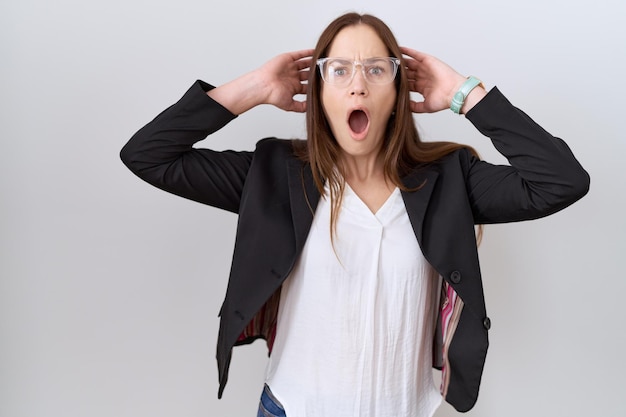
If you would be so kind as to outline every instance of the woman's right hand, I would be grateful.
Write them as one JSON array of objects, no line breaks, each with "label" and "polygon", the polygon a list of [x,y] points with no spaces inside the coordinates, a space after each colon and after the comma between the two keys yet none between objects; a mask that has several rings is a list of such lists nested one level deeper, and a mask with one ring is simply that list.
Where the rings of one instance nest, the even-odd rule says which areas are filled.
[{"label": "woman's right hand", "polygon": [[294,95],[305,94],[307,87],[306,81],[308,77],[311,64],[313,49],[308,49],[281,54],[273,58],[257,69],[206,93],[234,114],[240,114],[260,104],[270,104],[287,111],[302,112],[306,111],[306,102],[295,100]]},{"label": "woman's right hand", "polygon": [[294,96],[300,94],[306,94],[307,87],[306,83],[311,65],[311,56],[314,50],[302,50],[283,54],[275,57],[269,61],[257,70],[261,78],[265,81],[265,85],[267,97],[265,103],[270,104],[287,111],[304,112],[306,107],[306,103],[294,100]]}]

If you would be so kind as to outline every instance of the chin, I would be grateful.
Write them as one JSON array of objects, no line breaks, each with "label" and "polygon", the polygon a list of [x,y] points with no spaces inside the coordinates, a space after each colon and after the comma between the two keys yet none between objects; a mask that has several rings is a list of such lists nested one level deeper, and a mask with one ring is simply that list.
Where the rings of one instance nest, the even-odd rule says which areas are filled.
[{"label": "chin", "polygon": [[347,141],[343,142],[338,142],[342,151],[345,156],[360,157],[375,155],[379,154],[380,150],[380,143],[374,144],[370,141],[367,137],[362,139],[353,139],[351,136]]}]

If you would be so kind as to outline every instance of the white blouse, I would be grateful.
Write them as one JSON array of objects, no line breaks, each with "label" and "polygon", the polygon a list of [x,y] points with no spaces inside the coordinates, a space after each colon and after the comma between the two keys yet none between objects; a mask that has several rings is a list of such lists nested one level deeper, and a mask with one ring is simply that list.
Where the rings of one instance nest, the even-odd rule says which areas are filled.
[{"label": "white blouse", "polygon": [[279,309],[276,339],[268,365],[266,383],[284,407],[288,417],[332,416],[337,417],[432,417],[441,402],[441,396],[434,383],[432,372],[432,346],[438,300],[439,277],[423,256],[408,218],[400,191],[397,187],[382,207],[374,215],[346,183],[333,249],[330,237],[330,204],[324,197],[319,202],[310,232],[301,256],[291,275],[283,284]]}]

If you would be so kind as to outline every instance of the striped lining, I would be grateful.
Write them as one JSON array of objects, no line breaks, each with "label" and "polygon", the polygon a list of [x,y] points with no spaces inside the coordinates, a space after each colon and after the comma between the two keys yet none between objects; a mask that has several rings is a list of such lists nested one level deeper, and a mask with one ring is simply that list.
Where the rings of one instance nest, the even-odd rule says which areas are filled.
[{"label": "striped lining", "polygon": [[448,350],[456,330],[464,303],[450,285],[444,281],[442,289],[443,293],[441,309],[441,324],[443,331],[443,353],[442,376],[440,390],[445,399],[450,381]]}]

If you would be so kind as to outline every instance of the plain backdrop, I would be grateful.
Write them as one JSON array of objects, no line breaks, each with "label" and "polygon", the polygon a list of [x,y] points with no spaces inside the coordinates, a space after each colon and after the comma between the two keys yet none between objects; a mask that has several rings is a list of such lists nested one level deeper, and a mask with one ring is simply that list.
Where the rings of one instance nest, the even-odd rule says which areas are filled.
[{"label": "plain backdrop", "polygon": [[[217,372],[214,358],[219,308],[225,291],[237,216],[166,194],[137,179],[119,162],[119,150],[133,133],[181,96],[198,77],[216,85],[249,71],[280,52],[313,47],[324,26],[344,11],[370,12],[388,22],[401,44],[438,56],[464,74],[479,76],[489,88],[496,84],[510,100],[556,136],[564,137],[592,178],[591,192],[584,199],[554,216],[537,221],[486,227],[481,256],[488,311],[492,320],[491,341],[479,402],[467,416],[495,417],[560,416],[625,416],[625,280],[626,192],[624,123],[626,58],[626,4],[623,0],[429,1],[321,0],[314,2],[279,0],[251,1],[149,0],[2,0],[0,10],[0,417],[144,417],[255,416],[268,352],[263,342],[236,349],[224,398],[217,401]],[[253,109],[201,144],[219,149],[250,149],[264,136],[303,137],[304,115],[285,113],[267,106]],[[463,117],[447,112],[415,116],[425,140],[446,139],[472,144],[487,161],[505,162]],[[449,405],[442,405],[437,417],[458,415]]]}]

